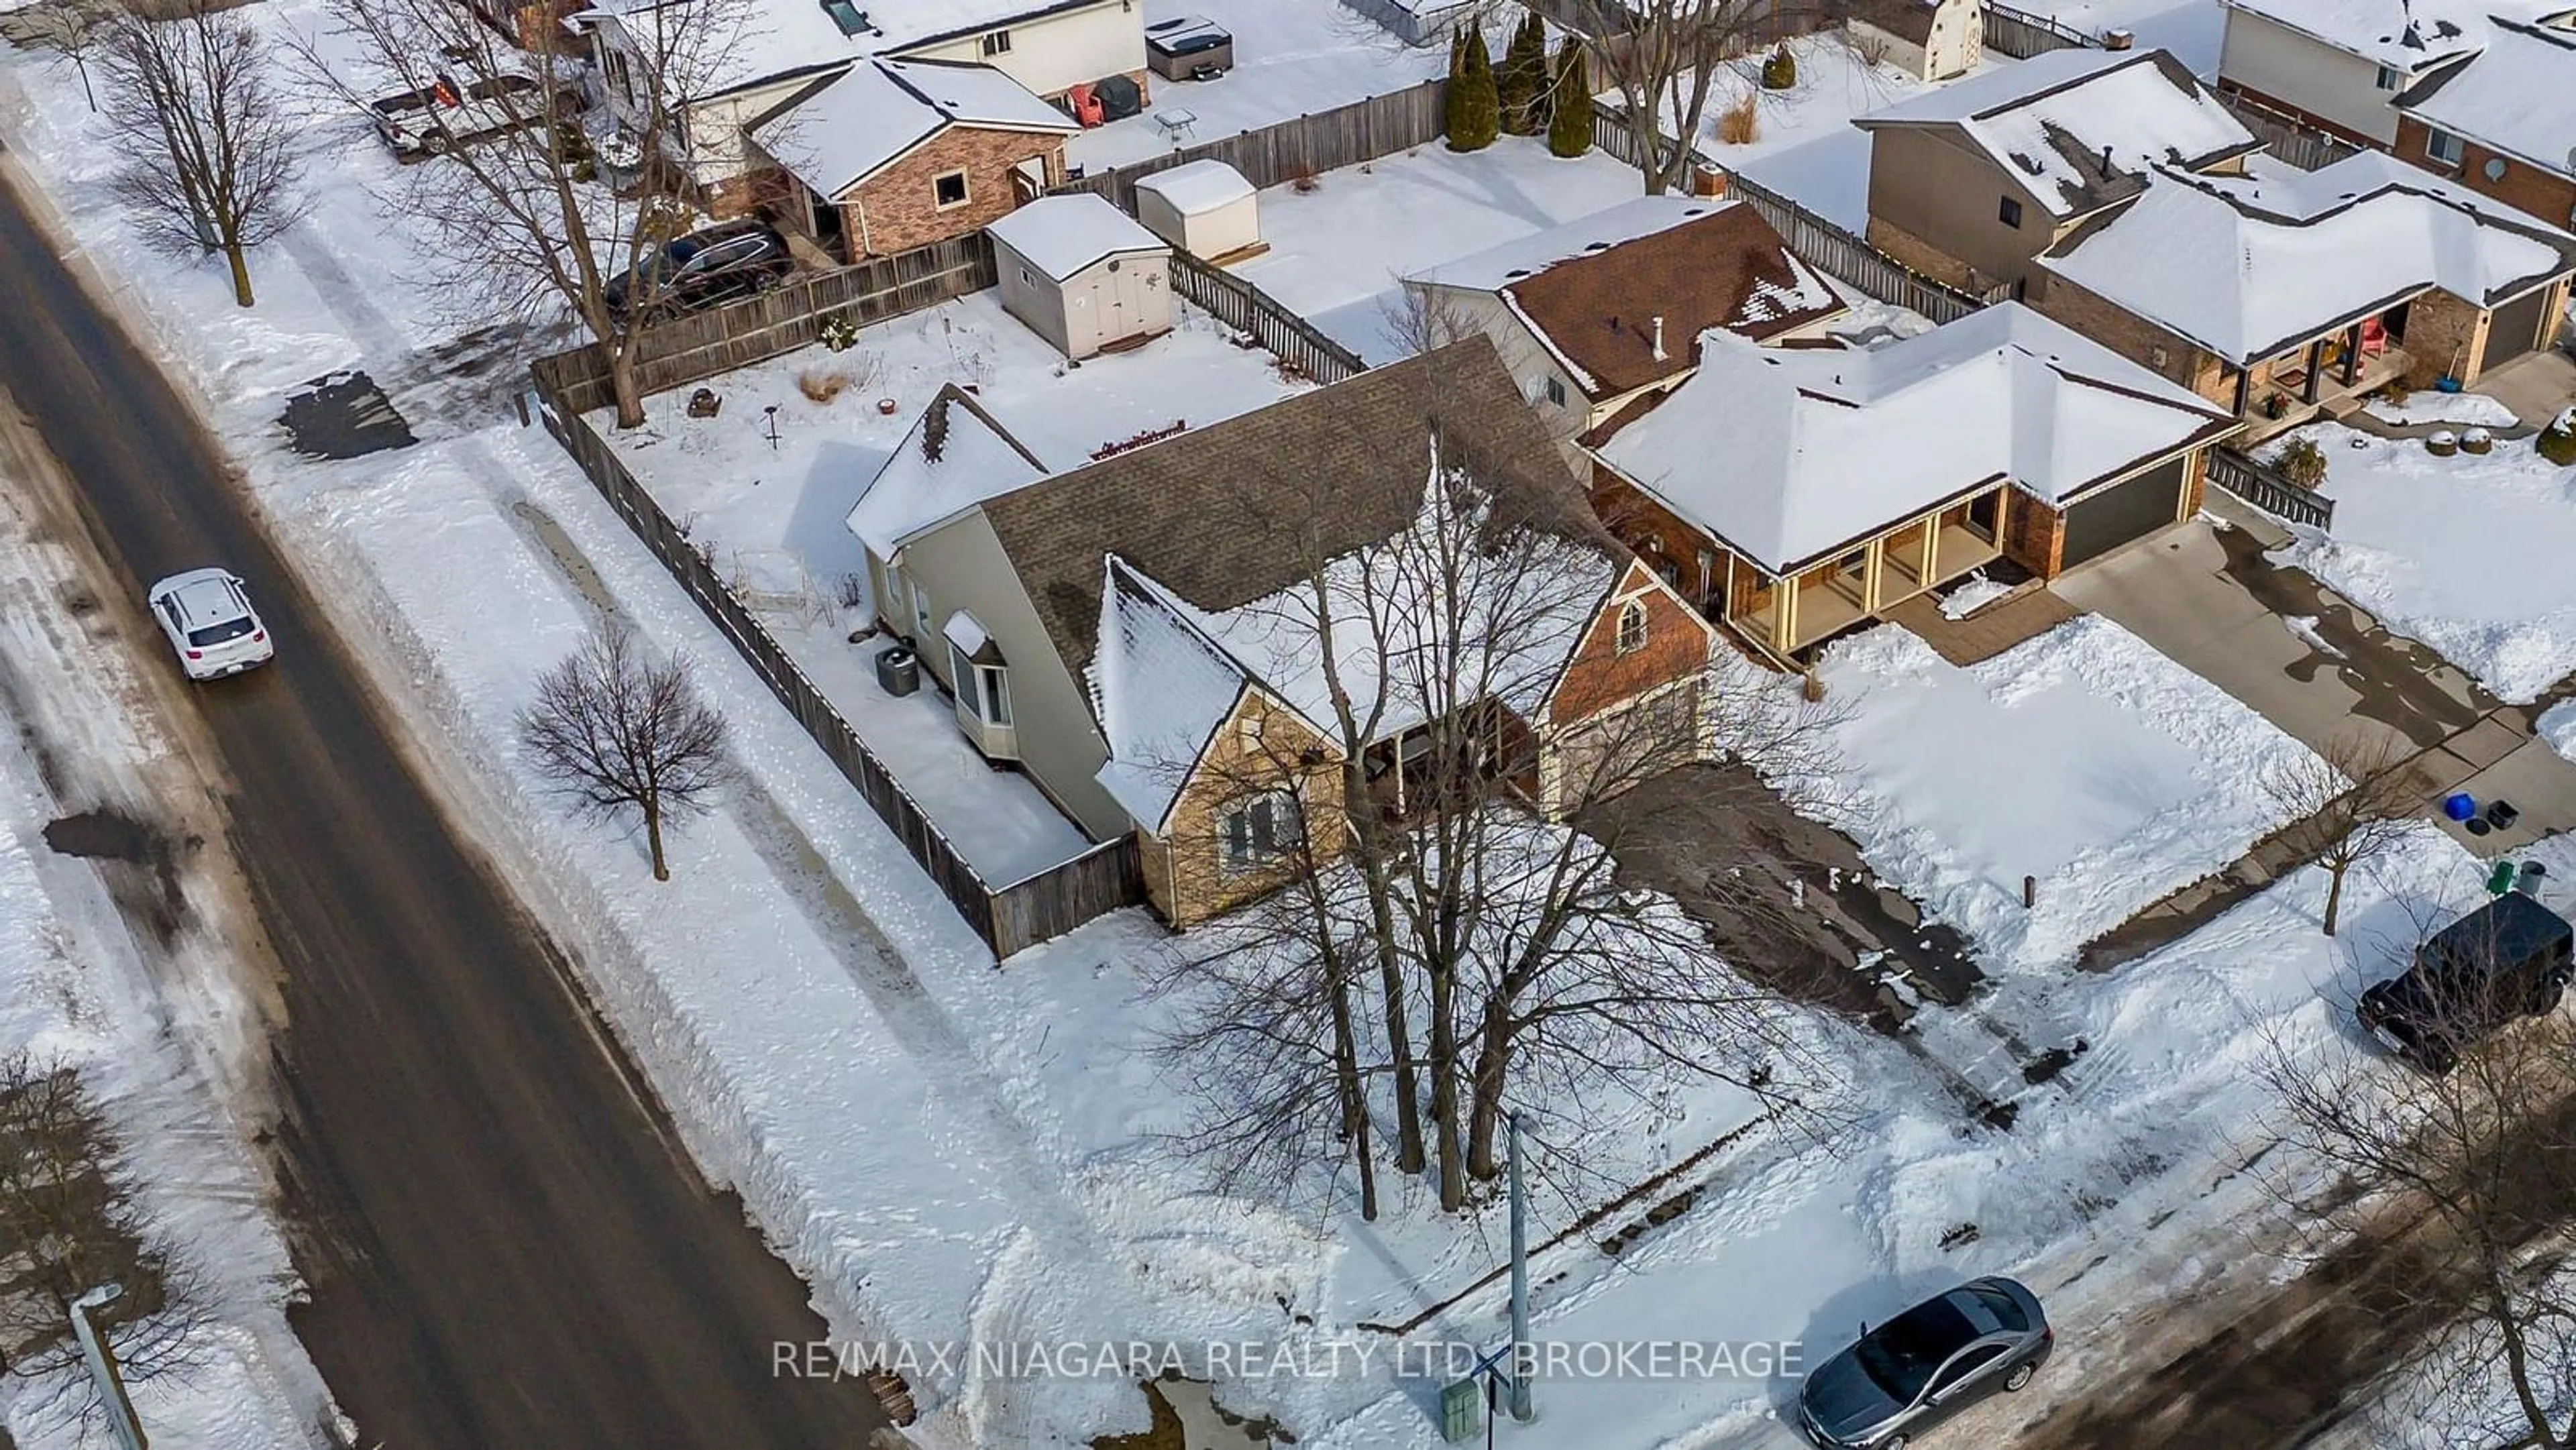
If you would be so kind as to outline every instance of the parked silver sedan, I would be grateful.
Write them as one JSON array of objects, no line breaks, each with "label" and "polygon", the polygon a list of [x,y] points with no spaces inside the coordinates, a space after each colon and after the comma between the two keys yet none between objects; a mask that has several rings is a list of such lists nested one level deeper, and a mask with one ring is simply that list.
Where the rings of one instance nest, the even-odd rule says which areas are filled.
[{"label": "parked silver sedan", "polygon": [[2053,1350],[2053,1333],[2037,1300],[2025,1286],[2006,1277],[1980,1278],[1913,1307],[1874,1329],[1865,1326],[1860,1340],[1810,1373],[1800,1391],[1800,1426],[1810,1440],[1827,1450],[1904,1450],[1911,1438],[1997,1391],[2020,1391]]}]

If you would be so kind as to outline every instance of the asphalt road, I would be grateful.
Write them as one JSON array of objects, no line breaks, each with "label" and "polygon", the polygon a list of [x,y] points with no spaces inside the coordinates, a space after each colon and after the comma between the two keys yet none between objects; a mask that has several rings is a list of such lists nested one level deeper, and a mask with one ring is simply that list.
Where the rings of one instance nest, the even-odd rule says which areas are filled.
[{"label": "asphalt road", "polygon": [[164,377],[75,282],[12,190],[0,183],[0,381],[31,418],[77,488],[86,523],[128,601],[159,574],[219,561],[246,577],[282,647],[275,666],[195,692],[229,787],[229,830],[279,969],[288,1026],[276,1048],[280,1133],[301,1266],[314,1291],[296,1326],[366,1444],[397,1450],[537,1450],[863,1446],[884,1418],[862,1386],[771,1377],[771,1344],[823,1336],[803,1285],[763,1247],[733,1198],[706,1192],[565,978],[561,961],[479,852],[451,825],[398,746],[404,727],[368,687],[326,618],[259,528],[226,463]]}]

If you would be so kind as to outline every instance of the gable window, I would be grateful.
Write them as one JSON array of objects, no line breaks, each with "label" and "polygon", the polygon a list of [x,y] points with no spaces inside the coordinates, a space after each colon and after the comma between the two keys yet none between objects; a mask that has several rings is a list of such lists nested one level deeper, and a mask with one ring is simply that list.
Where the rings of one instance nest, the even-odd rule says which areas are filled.
[{"label": "gable window", "polygon": [[934,191],[936,204],[943,209],[963,205],[969,200],[969,194],[967,174],[961,170],[942,174],[934,179]]},{"label": "gable window", "polygon": [[1262,715],[1248,713],[1240,719],[1238,727],[1239,747],[1245,755],[1257,757],[1263,754],[1264,722]]},{"label": "gable window", "polygon": [[2021,226],[2022,216],[2021,202],[2012,197],[2006,196],[1999,199],[1998,220],[2005,226],[2017,229]]},{"label": "gable window", "polygon": [[1561,407],[1565,406],[1567,399],[1567,392],[1562,382],[1554,376],[1549,376],[1544,382],[1544,392],[1549,403]]},{"label": "gable window", "polygon": [[952,643],[952,670],[959,696],[983,723],[990,726],[1007,727],[1012,723],[1006,667],[998,664],[975,664],[967,653]]},{"label": "gable window", "polygon": [[1632,600],[1622,606],[1619,614],[1616,635],[1616,649],[1619,654],[1633,653],[1643,648],[1648,640],[1648,614],[1642,601]]},{"label": "gable window", "polygon": [[2396,92],[2403,88],[2406,78],[2403,72],[2383,66],[2378,68],[2375,81],[2376,89],[2383,92]]},{"label": "gable window", "polygon": [[1293,797],[1287,791],[1270,791],[1251,796],[1221,817],[1222,845],[1225,865],[1232,869],[1248,869],[1275,862],[1298,842],[1298,828]]},{"label": "gable window", "polygon": [[2458,165],[2464,159],[2464,143],[2460,137],[2438,129],[2430,129],[2427,134],[2426,153],[2431,159],[2446,165]]},{"label": "gable window", "polygon": [[1011,32],[1006,28],[985,33],[981,39],[981,54],[988,57],[1009,53],[1012,48]]}]

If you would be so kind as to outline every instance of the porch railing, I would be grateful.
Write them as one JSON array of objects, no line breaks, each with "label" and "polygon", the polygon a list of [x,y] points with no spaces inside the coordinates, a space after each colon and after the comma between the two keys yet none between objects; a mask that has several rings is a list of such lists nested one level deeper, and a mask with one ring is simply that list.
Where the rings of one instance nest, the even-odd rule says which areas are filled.
[{"label": "porch railing", "polygon": [[2250,506],[2289,523],[2326,530],[2331,528],[2334,501],[2288,480],[2274,470],[2246,456],[2227,449],[2213,449],[2208,453],[2207,482]]}]

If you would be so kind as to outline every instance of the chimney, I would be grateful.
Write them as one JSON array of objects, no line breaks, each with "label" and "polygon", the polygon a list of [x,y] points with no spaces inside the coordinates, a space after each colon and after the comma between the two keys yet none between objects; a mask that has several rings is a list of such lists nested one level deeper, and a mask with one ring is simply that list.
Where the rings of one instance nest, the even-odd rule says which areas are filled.
[{"label": "chimney", "polygon": [[2106,143],[2102,149],[2100,167],[2102,175],[2107,179],[2113,175],[2112,158],[2112,146]]},{"label": "chimney", "polygon": [[1668,360],[1664,341],[1664,317],[1656,314],[1652,319],[1651,349],[1653,358],[1658,361]]}]

